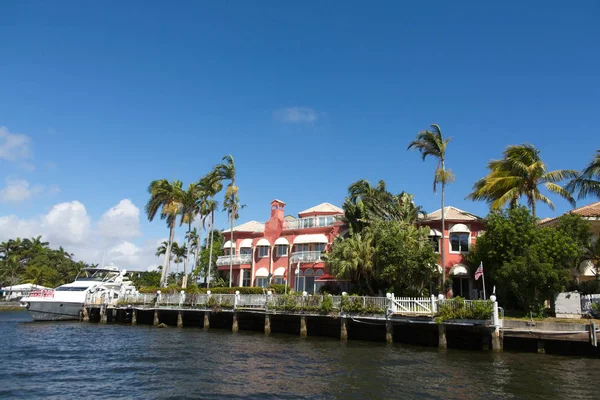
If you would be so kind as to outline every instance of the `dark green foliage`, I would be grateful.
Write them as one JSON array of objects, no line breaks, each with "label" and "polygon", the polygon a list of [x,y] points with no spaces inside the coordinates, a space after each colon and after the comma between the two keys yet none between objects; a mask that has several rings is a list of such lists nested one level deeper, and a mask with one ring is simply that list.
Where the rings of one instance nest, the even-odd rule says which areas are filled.
[{"label": "dark green foliage", "polygon": [[443,303],[438,312],[438,315],[436,319],[437,322],[441,322],[450,320],[465,319],[486,320],[491,319],[493,311],[493,303],[490,301],[479,301],[468,304],[462,297],[457,297]]},{"label": "dark green foliage", "polygon": [[329,313],[334,310],[333,309],[333,300],[331,296],[327,294],[325,294],[323,298],[323,300],[320,307],[320,311],[323,313]]},{"label": "dark green foliage", "polygon": [[483,262],[489,294],[493,286],[497,287],[500,300],[505,304],[513,303],[527,311],[537,315],[543,312],[545,301],[554,297],[554,294],[565,289],[570,275],[569,268],[577,264],[583,254],[582,239],[587,235],[589,241],[589,227],[581,218],[571,215],[560,217],[556,226],[543,228],[537,227],[537,221],[526,208],[520,206],[507,210],[493,212],[486,218],[486,233],[478,238],[474,249],[468,256],[468,260],[472,266]]},{"label": "dark green foliage", "polygon": [[287,286],[287,291],[286,289],[286,285],[284,284],[270,284],[269,286],[269,290],[276,294],[283,294],[290,291],[291,290],[289,286]]},{"label": "dark green foliage", "polygon": [[30,283],[50,287],[56,287],[73,281],[80,270],[89,265],[72,260],[73,255],[61,247],[57,249],[51,249],[48,242],[43,242],[40,235],[36,238],[28,239],[13,239],[0,243],[0,286],[6,286],[24,283]]}]

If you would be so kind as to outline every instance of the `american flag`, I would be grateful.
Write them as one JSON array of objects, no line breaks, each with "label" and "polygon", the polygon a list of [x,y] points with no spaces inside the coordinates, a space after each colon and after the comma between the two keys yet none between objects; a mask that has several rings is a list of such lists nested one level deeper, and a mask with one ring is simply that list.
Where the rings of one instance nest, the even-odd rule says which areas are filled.
[{"label": "american flag", "polygon": [[478,268],[475,273],[475,280],[478,280],[483,274],[483,263],[481,262],[480,266]]}]

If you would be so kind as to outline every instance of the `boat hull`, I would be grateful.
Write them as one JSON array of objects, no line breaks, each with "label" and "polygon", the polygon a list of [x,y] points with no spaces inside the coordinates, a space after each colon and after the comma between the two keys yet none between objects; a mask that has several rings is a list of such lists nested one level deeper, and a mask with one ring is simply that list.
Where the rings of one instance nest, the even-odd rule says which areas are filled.
[{"label": "boat hull", "polygon": [[73,320],[78,320],[84,305],[83,303],[64,302],[42,301],[27,301],[26,309],[34,321],[50,321]]}]

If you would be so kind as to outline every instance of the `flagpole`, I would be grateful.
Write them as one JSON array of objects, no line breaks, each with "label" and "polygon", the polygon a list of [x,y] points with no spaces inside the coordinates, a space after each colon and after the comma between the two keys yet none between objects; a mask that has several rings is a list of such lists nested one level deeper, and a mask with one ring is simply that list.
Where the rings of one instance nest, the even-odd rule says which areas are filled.
[{"label": "flagpole", "polygon": [[485,283],[485,274],[483,268],[482,271],[482,276],[483,290],[483,294],[484,300],[486,300]]}]

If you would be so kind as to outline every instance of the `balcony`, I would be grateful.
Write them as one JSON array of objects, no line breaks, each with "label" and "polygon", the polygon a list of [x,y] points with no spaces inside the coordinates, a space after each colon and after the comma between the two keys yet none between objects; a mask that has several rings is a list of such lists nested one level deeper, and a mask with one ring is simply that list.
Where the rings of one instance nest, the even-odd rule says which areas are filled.
[{"label": "balcony", "polygon": [[312,263],[321,262],[321,257],[323,253],[320,251],[301,251],[299,252],[295,252],[291,254],[290,262],[291,264],[298,263]]},{"label": "balcony", "polygon": [[288,230],[305,229],[334,226],[339,223],[339,219],[342,215],[336,215],[334,216],[322,216],[301,218],[289,221],[285,221],[283,226],[283,230]]},{"label": "balcony", "polygon": [[229,255],[219,256],[216,262],[216,266],[221,266],[230,265],[231,259],[233,259],[232,263],[233,265],[248,264],[252,263],[252,254],[237,254],[232,256]]}]

